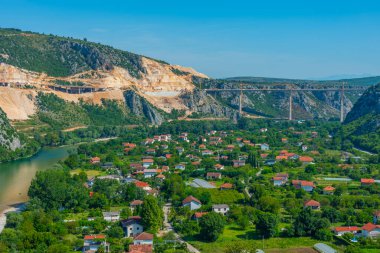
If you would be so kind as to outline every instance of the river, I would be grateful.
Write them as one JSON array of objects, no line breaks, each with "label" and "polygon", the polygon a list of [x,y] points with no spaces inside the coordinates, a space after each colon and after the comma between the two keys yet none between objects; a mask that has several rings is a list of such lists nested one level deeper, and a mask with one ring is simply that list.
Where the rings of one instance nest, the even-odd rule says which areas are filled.
[{"label": "river", "polygon": [[69,151],[76,148],[72,146],[64,146],[66,147],[52,148],[44,148],[39,153],[32,157],[27,159],[24,159],[7,163],[0,163],[0,212],[12,205],[27,201],[27,194],[29,186],[37,171],[44,170],[51,168],[59,161],[69,156]]}]

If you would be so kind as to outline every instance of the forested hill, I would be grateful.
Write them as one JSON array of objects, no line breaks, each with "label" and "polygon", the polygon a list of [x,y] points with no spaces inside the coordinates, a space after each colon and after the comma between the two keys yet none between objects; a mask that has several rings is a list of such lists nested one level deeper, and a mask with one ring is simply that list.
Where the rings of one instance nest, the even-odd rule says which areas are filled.
[{"label": "forested hill", "polygon": [[252,77],[246,76],[248,77],[235,77],[227,78],[224,80],[233,81],[253,83],[276,84],[298,84],[300,85],[317,84],[329,86],[334,85],[339,85],[343,83],[348,86],[369,86],[374,85],[380,83],[380,76],[367,77],[361,78],[346,79],[334,80],[316,80],[294,79],[277,78],[259,77]]},{"label": "forested hill", "polygon": [[357,101],[352,109],[347,115],[344,128],[347,135],[352,139],[354,143],[360,146],[376,152],[380,152],[380,84],[370,87]]},{"label": "forested hill", "polygon": [[97,43],[89,42],[85,39],[81,40],[65,37],[41,34],[32,32],[26,32],[16,29],[0,29],[0,61],[17,67],[37,72],[43,72],[51,76],[67,76],[82,72],[89,70],[109,70],[116,66],[122,67],[128,70],[131,76],[138,78],[145,70],[142,64],[142,56],[103,45]]}]

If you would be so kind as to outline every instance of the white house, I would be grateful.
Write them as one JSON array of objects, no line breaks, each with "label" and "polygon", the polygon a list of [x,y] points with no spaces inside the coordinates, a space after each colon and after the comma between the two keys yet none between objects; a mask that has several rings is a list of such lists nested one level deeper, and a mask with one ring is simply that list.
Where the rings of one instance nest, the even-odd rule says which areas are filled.
[{"label": "white house", "polygon": [[134,237],[133,244],[136,245],[152,245],[153,243],[153,234],[148,233],[144,232],[142,232]]},{"label": "white house", "polygon": [[122,221],[121,222],[122,226],[126,237],[132,237],[139,234],[143,232],[143,227],[141,223],[141,217],[139,216],[132,216],[127,219]]},{"label": "white house", "polygon": [[103,212],[103,216],[104,220],[109,221],[107,222],[112,222],[119,221],[120,219],[120,213],[118,212]]},{"label": "white house", "polygon": [[157,170],[155,169],[146,169],[142,172],[144,173],[144,178],[149,178],[153,177],[157,174]]},{"label": "white house", "polygon": [[227,215],[227,213],[228,213],[230,209],[228,205],[224,204],[217,204],[212,206],[212,210],[217,213],[219,213],[223,215]]},{"label": "white house", "polygon": [[143,161],[143,167],[147,168],[153,165],[154,161],[155,160],[148,158],[150,159],[143,159],[142,163]]},{"label": "white house", "polygon": [[174,167],[176,168],[174,169],[185,170],[185,165],[183,164],[178,164]]},{"label": "white house", "polygon": [[336,227],[334,228],[334,232],[336,236],[341,236],[345,234],[346,233],[350,233],[355,234],[361,229],[355,226],[348,226],[346,227]]},{"label": "white house", "polygon": [[263,143],[264,144],[260,144],[262,145],[260,146],[262,151],[266,151],[270,149],[270,148],[269,144]]},{"label": "white house", "polygon": [[361,236],[365,237],[376,238],[380,238],[380,225],[376,225],[372,223],[367,223],[362,227],[362,231]]},{"label": "white house", "polygon": [[195,210],[200,208],[201,206],[201,202],[197,199],[194,197],[190,195],[191,196],[189,196],[183,200],[182,205],[183,207],[187,207],[186,206],[190,208],[190,210]]},{"label": "white house", "polygon": [[106,253],[110,252],[109,244],[106,242],[106,238],[105,235],[100,234],[98,235],[88,235],[84,236],[83,252],[97,252],[100,247],[104,247]]}]

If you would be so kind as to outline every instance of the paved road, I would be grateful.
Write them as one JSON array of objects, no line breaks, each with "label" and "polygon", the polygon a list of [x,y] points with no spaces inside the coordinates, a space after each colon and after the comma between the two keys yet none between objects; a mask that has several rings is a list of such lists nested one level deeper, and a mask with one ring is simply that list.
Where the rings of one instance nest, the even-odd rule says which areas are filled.
[{"label": "paved road", "polygon": [[162,232],[168,233],[167,232],[173,231],[174,234],[176,238],[179,242],[184,243],[187,245],[187,250],[188,248],[189,252],[196,253],[200,253],[200,251],[190,244],[183,240],[177,232],[175,232],[168,218],[170,211],[171,207],[171,203],[167,203],[163,206],[164,218],[164,229]]},{"label": "paved road", "polygon": [[369,155],[376,155],[376,154],[362,149],[355,147],[354,148],[354,149],[360,151]]}]

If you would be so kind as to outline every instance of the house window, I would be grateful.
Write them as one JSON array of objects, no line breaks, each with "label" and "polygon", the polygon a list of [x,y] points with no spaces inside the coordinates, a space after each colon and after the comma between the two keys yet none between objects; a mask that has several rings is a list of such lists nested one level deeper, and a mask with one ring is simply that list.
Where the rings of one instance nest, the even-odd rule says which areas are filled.
[{"label": "house window", "polygon": [[139,230],[139,227],[137,227],[137,230]]},{"label": "house window", "polygon": [[130,227],[131,232],[132,231],[132,227]]}]

